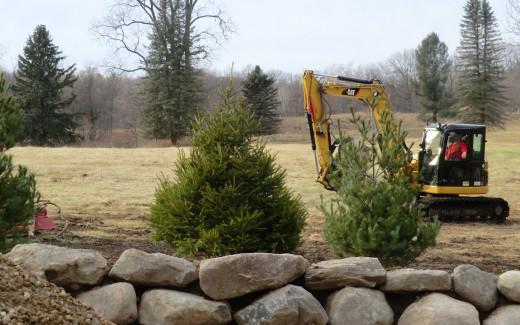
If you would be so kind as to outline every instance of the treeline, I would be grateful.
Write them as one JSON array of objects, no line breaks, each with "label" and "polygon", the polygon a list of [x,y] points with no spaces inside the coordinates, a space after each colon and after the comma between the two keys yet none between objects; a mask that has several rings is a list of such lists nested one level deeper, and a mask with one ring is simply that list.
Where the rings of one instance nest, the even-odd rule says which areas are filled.
[{"label": "treeline", "polygon": [[[78,133],[86,140],[93,141],[109,134],[115,129],[127,129],[138,133],[144,104],[145,78],[117,73],[103,73],[98,68],[91,66],[77,73],[77,79],[72,90],[76,97],[69,109],[76,117],[79,123]],[[396,112],[420,113],[419,98],[413,86],[417,79],[414,50],[407,50],[392,56],[381,63],[359,66],[349,65],[328,67],[323,73],[370,79],[374,78],[382,80]],[[279,102],[278,111],[281,117],[298,116],[303,115],[303,98],[300,80],[301,75],[277,70],[267,72],[275,81]],[[520,98],[514,95],[520,92],[520,48],[514,45],[507,45],[506,50],[504,87],[510,101],[504,108],[509,113],[520,113]],[[219,101],[218,89],[229,80],[229,76],[205,70],[201,76],[204,87],[204,101],[201,108],[209,111]],[[353,103],[340,98],[330,98],[329,102],[334,113],[346,112]],[[235,92],[239,92],[241,83],[253,67],[233,73]],[[455,93],[457,75],[455,67],[452,67],[447,85]],[[13,82],[13,74],[6,71],[5,74],[8,85]]]}]

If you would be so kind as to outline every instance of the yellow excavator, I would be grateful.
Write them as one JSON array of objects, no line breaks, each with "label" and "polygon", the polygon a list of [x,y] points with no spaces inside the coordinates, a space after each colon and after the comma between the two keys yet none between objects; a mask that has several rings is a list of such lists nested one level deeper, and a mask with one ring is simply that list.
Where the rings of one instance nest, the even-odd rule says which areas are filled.
[{"label": "yellow excavator", "polygon": [[[505,221],[509,214],[509,206],[505,199],[481,196],[488,192],[488,164],[485,159],[486,129],[485,125],[467,124],[451,124],[429,123],[424,130],[419,152],[409,164],[421,188],[418,202],[424,207],[426,215],[430,217],[436,216],[443,220],[492,220],[499,223]],[[316,74],[310,70],[305,70],[302,79],[304,104],[317,171],[317,181],[329,190],[334,190],[327,180],[331,166],[332,155],[337,145],[331,138],[330,125],[331,121],[330,110],[324,98],[325,95],[349,98],[361,101],[370,109],[376,132],[381,131],[383,114],[392,117],[392,109],[382,82],[378,80],[366,80],[347,77]]]}]

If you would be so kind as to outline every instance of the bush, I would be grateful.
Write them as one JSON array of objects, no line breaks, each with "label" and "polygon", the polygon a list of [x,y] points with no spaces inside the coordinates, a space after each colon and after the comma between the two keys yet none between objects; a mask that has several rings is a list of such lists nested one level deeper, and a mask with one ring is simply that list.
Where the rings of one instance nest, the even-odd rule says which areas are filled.
[{"label": "bush", "polygon": [[352,121],[358,128],[362,137],[358,141],[340,136],[339,153],[333,158],[334,170],[331,175],[331,183],[337,190],[337,196],[328,207],[322,202],[321,210],[325,215],[325,233],[334,253],[340,256],[370,256],[377,257],[386,265],[404,264],[412,260],[427,247],[434,244],[440,225],[438,221],[424,221],[422,210],[414,203],[419,189],[414,183],[409,163],[411,156],[410,150],[404,146],[406,134],[401,129],[401,125],[396,126],[390,116],[383,114],[383,126],[379,136],[372,135],[368,123],[353,115]]},{"label": "bush", "polygon": [[176,180],[170,180],[163,176],[155,194],[155,201],[151,207],[150,222],[155,231],[156,238],[166,240],[176,246],[179,253],[190,255],[201,253],[211,256],[215,256],[243,252],[286,252],[294,250],[298,244],[306,213],[299,198],[294,196],[285,185],[285,171],[275,164],[275,157],[268,152],[263,144],[252,138],[259,127],[252,114],[244,105],[242,99],[232,97],[230,87],[222,96],[221,102],[212,115],[207,115],[195,120],[192,129],[192,147],[189,157],[182,152],[176,164]]},{"label": "bush", "polygon": [[36,184],[34,176],[28,173],[27,169],[22,166],[14,166],[11,156],[5,152],[13,146],[16,140],[21,133],[21,127],[23,119],[22,113],[14,98],[10,97],[5,94],[5,82],[2,75],[0,75],[0,252],[4,252],[8,250],[18,242],[21,233],[27,231],[26,226],[30,219],[34,216],[36,203],[39,199],[39,195],[36,190]]}]

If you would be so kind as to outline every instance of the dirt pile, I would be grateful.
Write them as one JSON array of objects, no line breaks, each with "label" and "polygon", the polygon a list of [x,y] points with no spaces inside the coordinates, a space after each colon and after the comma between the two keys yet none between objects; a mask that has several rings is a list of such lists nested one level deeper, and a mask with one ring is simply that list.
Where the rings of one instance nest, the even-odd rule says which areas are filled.
[{"label": "dirt pile", "polygon": [[84,305],[60,288],[51,283],[37,278],[14,264],[4,256],[0,254],[0,324],[111,324],[110,322],[103,320],[92,311],[91,309]]}]

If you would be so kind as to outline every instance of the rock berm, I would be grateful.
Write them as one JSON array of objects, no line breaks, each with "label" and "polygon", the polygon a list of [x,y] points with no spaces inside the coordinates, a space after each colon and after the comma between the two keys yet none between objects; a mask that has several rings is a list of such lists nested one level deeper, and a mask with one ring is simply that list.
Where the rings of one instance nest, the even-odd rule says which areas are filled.
[{"label": "rock berm", "polygon": [[187,260],[159,253],[150,254],[140,250],[134,249],[128,249],[123,252],[110,271],[109,277],[129,282],[136,285],[145,286],[162,286],[185,287],[194,281],[198,279],[198,271],[194,264]]},{"label": "rock berm", "polygon": [[438,293],[431,293],[407,307],[399,320],[398,325],[480,325],[478,310],[473,305],[450,297],[444,294]]},{"label": "rock berm", "polygon": [[497,280],[495,275],[481,270],[475,266],[466,264],[455,267],[453,275],[453,281],[454,291],[460,296],[470,302],[483,312],[492,310],[496,305],[498,296],[497,285]]},{"label": "rock berm", "polygon": [[331,260],[315,263],[310,266],[305,274],[305,286],[312,290],[318,290],[342,288],[346,286],[353,286],[373,288],[377,285],[384,283],[386,278],[386,271],[377,258],[367,257],[350,257],[350,258]]},{"label": "rock berm", "polygon": [[83,285],[95,285],[101,281],[108,271],[108,267],[106,259],[97,251],[89,249],[74,249],[35,243],[30,244],[16,245],[6,256],[15,263],[23,267],[28,271],[43,279],[44,279],[63,287],[70,287],[77,289]]},{"label": "rock berm", "polygon": [[199,277],[200,281],[200,286],[204,293],[213,299],[218,300],[224,300],[239,297],[249,293],[269,289],[275,289],[284,286],[304,274],[310,263],[302,256],[290,254],[248,253],[239,254],[203,260],[200,265]]},{"label": "rock berm", "polygon": [[227,303],[210,301],[202,297],[187,293],[172,290],[160,289],[155,289],[146,292],[142,295],[139,310],[139,323],[145,325],[167,325],[171,324],[180,325],[205,325],[210,324],[214,325],[227,324],[232,321],[230,308]]},{"label": "rock berm", "polygon": [[452,287],[452,281],[451,276],[448,272],[439,270],[427,270],[405,269],[388,271],[386,275],[386,281],[380,288],[383,292],[398,293],[413,293],[427,291],[449,291]]},{"label": "rock berm", "polygon": [[120,282],[93,289],[82,293],[76,297],[80,301],[86,305],[92,307],[96,313],[105,319],[109,320],[117,324],[132,324],[137,318],[137,312],[136,293],[132,285],[124,282]]},{"label": "rock berm", "polygon": [[300,287],[292,285],[288,285],[271,292],[246,307],[235,313],[234,318],[238,325],[273,325],[277,324],[282,325],[323,325],[327,324],[328,318],[326,312],[317,300],[308,292],[304,289]]},{"label": "rock berm", "polygon": [[499,291],[507,298],[512,301],[516,302],[520,302],[520,271],[516,270],[508,271],[504,273],[499,276],[497,286]]},{"label": "rock berm", "polygon": [[336,292],[329,297],[327,303],[327,310],[329,317],[330,325],[389,325],[393,324],[394,314],[386,299],[384,294],[380,291],[366,288],[346,287],[341,290]]},{"label": "rock berm", "polygon": [[508,305],[506,306],[502,306],[496,309],[488,318],[484,320],[483,325],[516,325],[520,324],[520,305]]}]

